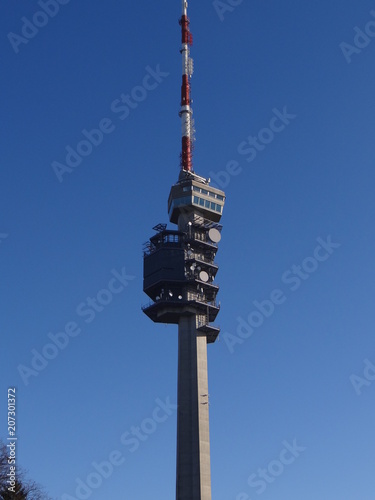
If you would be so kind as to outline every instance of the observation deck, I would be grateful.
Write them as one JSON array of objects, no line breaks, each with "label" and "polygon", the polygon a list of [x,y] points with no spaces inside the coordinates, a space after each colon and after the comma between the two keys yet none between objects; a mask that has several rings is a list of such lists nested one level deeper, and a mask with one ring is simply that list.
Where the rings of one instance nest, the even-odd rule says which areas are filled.
[{"label": "observation deck", "polygon": [[159,224],[153,228],[157,232],[143,245],[144,266],[144,279],[143,288],[152,301],[141,309],[154,322],[178,324],[182,315],[196,315],[196,328],[201,334],[206,336],[209,343],[216,341],[220,328],[209,324],[215,320],[220,308],[216,301],[216,296],[220,288],[214,281],[218,268],[214,260],[217,250],[217,245],[222,225],[205,219],[197,215],[185,224],[182,231],[166,229],[166,224]]}]

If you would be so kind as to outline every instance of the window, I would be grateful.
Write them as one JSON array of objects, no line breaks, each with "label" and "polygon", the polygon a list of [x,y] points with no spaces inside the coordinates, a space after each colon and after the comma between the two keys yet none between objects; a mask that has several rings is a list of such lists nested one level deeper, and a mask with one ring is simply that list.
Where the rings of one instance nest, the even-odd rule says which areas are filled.
[{"label": "window", "polygon": [[180,198],[174,201],[174,207],[176,207],[182,204],[187,204],[192,203],[219,213],[222,213],[222,206],[213,202],[209,201],[197,196],[193,196],[191,199],[190,197]]},{"label": "window", "polygon": [[192,204],[192,196],[185,196],[187,197],[178,198],[173,200],[169,209],[169,215],[173,210],[173,209],[182,205],[188,205]]}]

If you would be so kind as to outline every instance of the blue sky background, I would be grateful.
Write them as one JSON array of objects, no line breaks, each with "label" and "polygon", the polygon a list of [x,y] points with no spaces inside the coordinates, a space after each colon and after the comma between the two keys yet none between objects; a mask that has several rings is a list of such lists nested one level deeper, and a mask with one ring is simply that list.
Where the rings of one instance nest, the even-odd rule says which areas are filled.
[{"label": "blue sky background", "polygon": [[[355,27],[365,29],[375,5],[369,0],[294,1],[246,0],[219,16],[212,1],[191,1],[189,7],[194,44],[195,73],[192,80],[197,137],[194,160],[196,172],[214,178],[232,161],[238,162],[238,174],[227,179],[222,239],[218,254],[221,309],[218,321],[222,329],[220,341],[209,347],[212,496],[214,500],[372,500],[374,496],[374,445],[375,381],[369,380],[355,392],[350,376],[364,376],[366,359],[375,364],[374,325],[374,269],[375,37],[367,40],[347,61],[339,45],[344,42],[354,45]],[[177,345],[176,326],[155,325],[140,311],[147,298],[142,291],[142,244],[153,234],[152,225],[167,221],[167,196],[178,175],[180,144],[179,98],[181,77],[179,16],[181,2],[128,2],[85,0],[60,5],[60,10],[16,55],[7,33],[21,34],[23,16],[31,20],[40,7],[36,1],[3,2],[0,23],[1,47],[1,214],[0,229],[1,349],[0,436],[6,439],[6,388],[17,386],[18,462],[56,499],[76,498],[77,478],[85,481],[116,449],[123,460],[88,499],[174,499],[176,411],[154,429],[150,420],[158,400],[176,403]],[[60,183],[51,166],[53,161],[64,163],[68,144],[74,149],[83,138],[82,129],[95,129],[103,118],[111,119],[114,130]],[[42,353],[51,333],[61,332],[70,321],[82,330],[43,370],[23,381],[18,366],[31,366],[33,348]],[[284,110],[296,116],[250,163],[238,151],[239,144],[269,125],[274,109]],[[252,302],[268,299],[275,288],[286,298],[252,335],[230,349],[228,339],[236,335],[240,316],[244,322],[255,307]],[[111,108],[112,103],[141,83],[148,67],[157,68],[168,74],[123,121]],[[134,278],[88,324],[76,311],[78,306],[108,286],[114,269]],[[294,292],[281,276],[313,255],[319,238],[328,239],[340,245]],[[247,484],[250,476],[275,465],[285,445],[294,441],[305,450],[264,489]],[[140,425],[153,430],[134,452],[121,442],[121,435]],[[375,371],[367,370],[367,377],[375,379]]]}]

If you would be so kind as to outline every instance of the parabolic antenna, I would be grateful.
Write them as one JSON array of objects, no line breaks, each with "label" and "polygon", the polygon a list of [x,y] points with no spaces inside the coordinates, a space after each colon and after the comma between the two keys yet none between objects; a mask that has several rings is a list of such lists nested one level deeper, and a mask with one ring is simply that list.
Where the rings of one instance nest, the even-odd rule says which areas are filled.
[{"label": "parabolic antenna", "polygon": [[206,282],[208,281],[209,277],[208,273],[206,271],[202,271],[199,273],[199,277],[201,281]]},{"label": "parabolic antenna", "polygon": [[208,235],[211,241],[215,242],[213,243],[218,243],[221,239],[221,233],[215,228],[211,228],[208,233]]}]

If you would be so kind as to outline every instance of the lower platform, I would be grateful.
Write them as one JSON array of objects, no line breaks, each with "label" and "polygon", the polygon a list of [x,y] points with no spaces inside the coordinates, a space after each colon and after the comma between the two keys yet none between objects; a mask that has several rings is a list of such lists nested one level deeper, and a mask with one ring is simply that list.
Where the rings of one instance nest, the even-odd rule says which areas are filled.
[{"label": "lower platform", "polygon": [[195,300],[188,301],[174,300],[170,300],[166,301],[158,301],[142,307],[143,312],[154,322],[178,324],[180,316],[185,315],[198,315],[200,314],[207,315],[208,322],[213,322],[219,312],[220,308],[219,306],[209,304]]},{"label": "lower platform", "polygon": [[207,338],[207,343],[214,343],[220,331],[220,328],[209,324],[209,323],[214,321],[220,309],[220,307],[202,302],[194,301],[169,300],[167,301],[158,301],[142,307],[143,312],[154,322],[172,324],[179,324],[181,317],[186,316],[203,316],[207,319],[197,327],[197,332],[198,332]]}]

